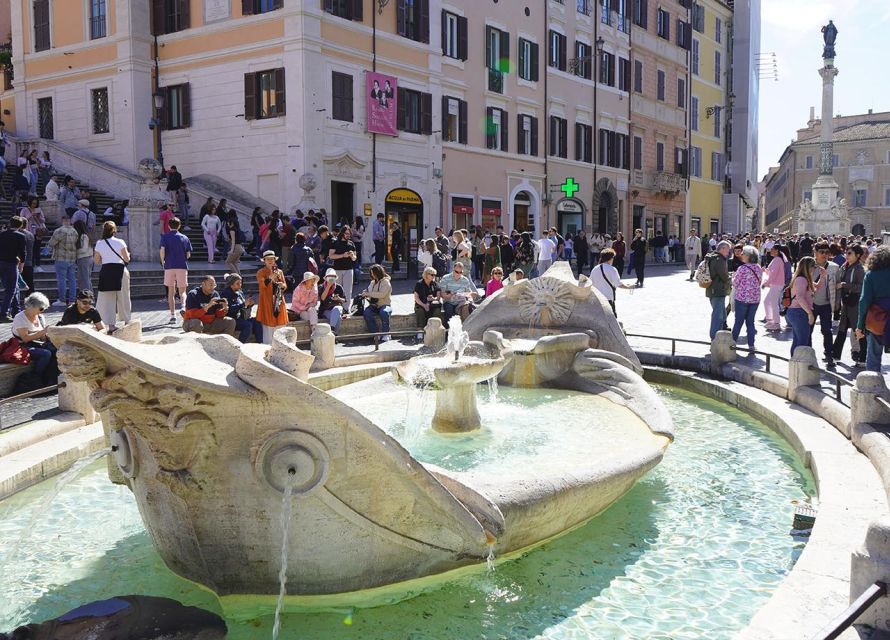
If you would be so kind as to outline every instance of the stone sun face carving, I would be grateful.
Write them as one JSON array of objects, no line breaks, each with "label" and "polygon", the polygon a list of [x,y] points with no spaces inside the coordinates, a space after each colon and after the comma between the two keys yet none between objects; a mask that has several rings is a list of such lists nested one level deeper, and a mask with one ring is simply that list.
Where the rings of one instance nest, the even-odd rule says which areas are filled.
[{"label": "stone sun face carving", "polygon": [[532,326],[560,326],[565,324],[574,309],[575,301],[569,285],[554,278],[539,277],[529,281],[522,294],[519,301],[520,317]]}]

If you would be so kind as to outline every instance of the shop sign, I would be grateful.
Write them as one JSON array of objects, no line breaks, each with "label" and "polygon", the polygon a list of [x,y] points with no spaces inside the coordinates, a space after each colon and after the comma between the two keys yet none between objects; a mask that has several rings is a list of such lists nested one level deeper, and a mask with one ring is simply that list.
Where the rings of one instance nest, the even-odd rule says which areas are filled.
[{"label": "shop sign", "polygon": [[386,196],[386,203],[403,204],[422,205],[422,201],[418,194],[408,189],[395,189]]},{"label": "shop sign", "polygon": [[557,212],[578,213],[583,213],[583,207],[580,202],[574,199],[562,199],[557,205]]}]

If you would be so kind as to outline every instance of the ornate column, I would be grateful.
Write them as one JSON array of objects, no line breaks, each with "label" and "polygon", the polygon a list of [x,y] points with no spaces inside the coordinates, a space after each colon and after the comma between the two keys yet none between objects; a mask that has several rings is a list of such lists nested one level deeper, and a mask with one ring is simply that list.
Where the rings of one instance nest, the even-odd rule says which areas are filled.
[{"label": "ornate column", "polygon": [[129,229],[128,246],[132,260],[155,262],[159,261],[159,250],[160,226],[153,224],[159,220],[158,216],[160,208],[167,200],[167,196],[160,183],[159,179],[163,171],[161,166],[154,158],[145,158],[139,162],[137,169],[144,181],[129,202]]}]

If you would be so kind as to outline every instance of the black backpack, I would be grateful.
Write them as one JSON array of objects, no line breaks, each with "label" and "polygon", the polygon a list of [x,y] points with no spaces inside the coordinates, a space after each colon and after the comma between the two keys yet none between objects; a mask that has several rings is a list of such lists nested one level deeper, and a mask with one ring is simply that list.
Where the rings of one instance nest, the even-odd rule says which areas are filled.
[{"label": "black backpack", "polygon": [[444,255],[440,251],[436,251],[432,257],[432,266],[436,271],[438,277],[442,277],[448,273],[448,263]]}]

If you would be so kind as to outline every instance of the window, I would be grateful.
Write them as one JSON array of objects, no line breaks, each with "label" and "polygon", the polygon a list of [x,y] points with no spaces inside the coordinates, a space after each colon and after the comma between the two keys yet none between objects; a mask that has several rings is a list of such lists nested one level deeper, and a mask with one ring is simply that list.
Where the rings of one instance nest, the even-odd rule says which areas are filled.
[{"label": "window", "polygon": [[696,3],[692,4],[692,27],[697,31],[704,34],[705,28],[705,10],[703,6]]},{"label": "window", "polygon": [[657,70],[657,99],[661,101],[665,101],[665,93],[666,75],[663,70]]},{"label": "window", "polygon": [[537,44],[521,38],[519,40],[519,64],[518,73],[520,78],[531,81],[538,81],[539,77],[538,61],[539,53]]},{"label": "window", "polygon": [[682,20],[681,18],[677,18],[677,45],[684,49],[689,50],[691,46],[692,32],[690,24]]},{"label": "window", "polygon": [[488,89],[499,93],[503,93],[504,76],[509,68],[509,33],[501,31],[489,25],[486,29],[486,65],[488,69]]},{"label": "window", "polygon": [[833,154],[832,157],[832,168],[839,166],[840,163],[838,154]]},{"label": "window", "polygon": [[723,180],[724,176],[724,165],[723,154],[716,152],[712,152],[711,175],[711,179],[718,182]]},{"label": "window", "polygon": [[854,199],[853,197],[855,207],[865,207],[867,200],[867,189],[855,189],[854,192]]},{"label": "window", "polygon": [[442,39],[443,55],[456,59],[467,60],[468,56],[468,46],[467,42],[468,24],[467,18],[455,15],[455,14],[442,10]]},{"label": "window", "polygon": [[884,202],[885,206],[886,206],[890,207],[890,187],[885,187],[885,197]]},{"label": "window", "polygon": [[555,31],[551,30],[549,33],[549,42],[548,65],[562,71],[566,71],[566,53],[567,41],[565,36]]},{"label": "window", "polygon": [[399,87],[397,95],[397,128],[403,131],[428,135],[432,133],[432,98],[431,94]]},{"label": "window", "polygon": [[812,201],[812,191],[806,189],[803,193],[803,200],[808,200]]},{"label": "window", "polygon": [[691,104],[690,115],[690,129],[693,131],[699,131],[699,100],[697,96],[692,96],[690,104]]},{"label": "window", "polygon": [[693,39],[692,44],[691,53],[692,51],[691,60],[691,72],[695,75],[699,75],[699,66],[700,44],[697,39]]},{"label": "window", "polygon": [[467,103],[459,99],[443,95],[442,104],[443,123],[442,128],[444,141],[458,142],[462,144],[467,144],[467,124],[468,120],[467,111]]},{"label": "window", "polygon": [[51,97],[46,97],[37,99],[39,126],[39,137],[45,139],[54,139],[54,133],[53,101]]},{"label": "window", "polygon": [[[601,22],[610,26],[611,22],[611,0],[600,0],[601,8]],[[579,0],[579,6],[581,1]]]},{"label": "window", "polygon": [[190,0],[152,0],[152,34],[159,35],[176,32],[190,28]]},{"label": "window", "polygon": [[576,41],[575,46],[575,56],[578,63],[574,70],[575,75],[588,79],[592,79],[592,71],[591,73],[592,61],[591,57],[592,49],[591,45]]},{"label": "window", "polygon": [[634,76],[634,91],[638,93],[643,93],[643,63],[639,60],[634,60],[634,67],[635,71]]},{"label": "window", "polygon": [[50,13],[49,0],[34,0],[33,4],[34,36],[34,51],[37,52],[48,50],[51,46],[50,31]]},{"label": "window", "polygon": [[332,71],[332,118],[335,120],[353,122],[353,76],[335,71]]},{"label": "window", "polygon": [[670,40],[670,15],[666,10],[659,8],[657,11],[657,35],[663,39]]},{"label": "window", "polygon": [[590,163],[593,161],[592,156],[592,136],[593,130],[592,126],[576,123],[575,128],[575,160]]},{"label": "window", "polygon": [[660,172],[664,171],[664,142],[656,142],[656,171]]},{"label": "window", "polygon": [[550,116],[550,155],[563,158],[567,158],[567,120],[554,116]]},{"label": "window", "polygon": [[715,17],[715,39],[717,43],[722,43],[722,31],[723,27],[722,25],[722,21],[720,17]]},{"label": "window", "polygon": [[92,133],[95,135],[106,134],[110,132],[110,116],[108,92],[107,86],[91,90]]},{"label": "window", "polygon": [[633,23],[644,29],[647,29],[648,21],[648,0],[633,0]]},{"label": "window", "polygon": [[106,36],[106,0],[90,0],[90,39],[98,39]]},{"label": "window", "polygon": [[397,18],[397,30],[399,34],[407,38],[420,42],[429,43],[429,0],[397,0],[396,10]]},{"label": "window", "polygon": [[722,59],[720,51],[715,51],[715,58],[714,81],[718,86],[721,85],[722,79]]},{"label": "window", "polygon": [[686,79],[679,76],[677,84],[677,106],[680,108],[686,108]]},{"label": "window", "polygon": [[537,118],[523,114],[518,115],[518,153],[526,155],[538,156],[538,122]]},{"label": "window", "polygon": [[617,26],[618,30],[629,34],[629,28],[630,24],[629,17],[627,12],[628,0],[616,0],[615,7],[617,18]]},{"label": "window", "polygon": [[619,90],[627,92],[630,88],[630,61],[627,59],[618,57],[618,86]]},{"label": "window", "polygon": [[814,160],[813,156],[809,155],[805,157],[805,168],[808,169],[813,169],[814,165]]},{"label": "window", "polygon": [[616,161],[614,166],[617,168],[629,169],[630,159],[629,138],[628,134],[616,133]]},{"label": "window", "polygon": [[590,15],[591,10],[590,5],[590,0],[577,0],[577,12],[581,13],[585,15]]},{"label": "window", "polygon": [[172,130],[181,129],[190,127],[190,118],[191,114],[190,99],[190,84],[183,84],[164,87],[159,90],[163,92],[164,98],[164,107],[162,111],[161,122],[162,129]]},{"label": "window", "polygon": [[[283,0],[242,0],[242,15],[252,15],[261,14],[276,10],[281,9]],[[362,0],[342,0],[340,1],[357,5],[354,9],[358,13],[357,17],[352,16],[348,19],[362,20]],[[336,0],[330,0],[336,4]]]},{"label": "window", "polygon": [[642,138],[638,136],[634,136],[633,168],[636,170],[642,170]]},{"label": "window", "polygon": [[508,127],[507,112],[501,109],[493,107],[487,107],[486,124],[486,148],[508,152]]},{"label": "window", "polygon": [[722,132],[721,121],[721,117],[722,109],[716,109],[713,114],[714,120],[714,137],[720,138]]},{"label": "window", "polygon": [[284,68],[279,68],[252,73],[245,74],[245,119],[249,120],[279,117],[286,114]]},{"label": "window", "polygon": [[696,177],[702,177],[702,152],[701,148],[692,146],[691,151],[691,158],[690,175]]},{"label": "window", "polygon": [[599,79],[599,83],[609,86],[615,86],[615,55],[610,53],[603,51],[600,58]]}]

